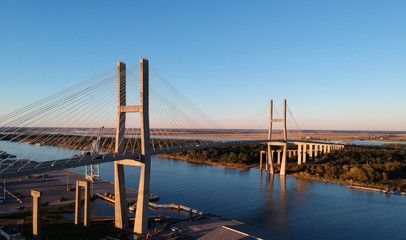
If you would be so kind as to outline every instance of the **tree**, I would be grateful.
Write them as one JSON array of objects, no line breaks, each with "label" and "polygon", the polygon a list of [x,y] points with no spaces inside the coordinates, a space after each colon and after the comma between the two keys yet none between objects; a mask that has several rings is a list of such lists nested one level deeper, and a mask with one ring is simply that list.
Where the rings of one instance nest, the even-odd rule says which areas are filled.
[{"label": "tree", "polygon": [[386,173],[384,171],[382,174],[382,178],[384,181],[388,180],[388,177]]},{"label": "tree", "polygon": [[236,154],[234,152],[230,152],[229,156],[228,157],[228,161],[232,163],[236,163],[238,162],[238,158]]}]

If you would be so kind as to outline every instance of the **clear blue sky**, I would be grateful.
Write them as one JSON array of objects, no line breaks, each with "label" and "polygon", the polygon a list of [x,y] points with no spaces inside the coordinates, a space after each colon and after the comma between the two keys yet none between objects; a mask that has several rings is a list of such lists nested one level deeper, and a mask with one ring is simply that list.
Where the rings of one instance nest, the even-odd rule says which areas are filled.
[{"label": "clear blue sky", "polygon": [[272,97],[278,106],[283,98],[287,98],[291,109],[302,129],[406,130],[406,0],[366,0],[228,1],[30,1],[10,1],[0,2],[0,78],[2,99],[0,105],[0,116],[113,67],[119,59],[130,65],[138,64],[140,57],[147,57],[155,69],[210,116],[222,125],[237,126],[239,121],[244,122],[263,108]]}]

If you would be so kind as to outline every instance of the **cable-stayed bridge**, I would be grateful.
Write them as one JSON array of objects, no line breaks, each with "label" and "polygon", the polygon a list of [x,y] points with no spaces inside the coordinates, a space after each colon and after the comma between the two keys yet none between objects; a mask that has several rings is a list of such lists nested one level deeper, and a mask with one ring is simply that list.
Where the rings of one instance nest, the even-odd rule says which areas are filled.
[{"label": "cable-stayed bridge", "polygon": [[[142,58],[139,65],[128,69],[124,63],[119,62],[116,69],[109,70],[93,78],[75,85],[0,118],[0,149],[9,142],[23,142],[31,144],[59,146],[77,150],[77,154],[68,156],[62,151],[52,155],[52,159],[33,161],[34,156],[28,151],[14,159],[9,157],[0,160],[0,179],[23,176],[82,166],[90,166],[93,171],[95,165],[107,162],[114,162],[115,188],[116,228],[127,228],[128,220],[125,197],[124,165],[132,165],[141,167],[139,191],[134,232],[143,233],[147,230],[147,215],[149,192],[151,156],[199,149],[255,143],[268,143],[266,167],[273,174],[273,158],[271,154],[273,146],[282,147],[283,151],[280,174],[284,175],[286,170],[287,144],[291,142],[299,146],[308,146],[326,145],[326,143],[295,140],[299,133],[293,131],[288,135],[288,116],[298,126],[284,100],[283,113],[279,114],[271,101],[265,111],[265,118],[255,117],[254,121],[263,121],[268,129],[223,129],[155,71],[150,69],[148,60]],[[282,129],[278,132],[272,129],[276,123],[282,123]],[[331,148],[339,146],[330,143]]]}]

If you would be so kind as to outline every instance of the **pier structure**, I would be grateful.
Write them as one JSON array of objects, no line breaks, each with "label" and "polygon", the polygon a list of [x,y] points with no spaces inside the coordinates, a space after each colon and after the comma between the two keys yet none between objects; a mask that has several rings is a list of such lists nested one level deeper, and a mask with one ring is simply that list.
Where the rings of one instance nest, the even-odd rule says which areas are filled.
[{"label": "pier structure", "polygon": [[31,194],[33,197],[33,220],[32,224],[33,228],[33,238],[37,240],[41,239],[41,223],[40,219],[41,219],[40,215],[41,201],[41,197],[42,193],[40,191],[32,190],[31,189]]},{"label": "pier structure", "polygon": [[298,146],[297,155],[298,164],[304,164],[310,157],[310,159],[314,159],[316,157],[320,157],[326,154],[330,153],[334,150],[340,150],[344,148],[344,144],[322,143],[300,142],[294,142],[294,144]]},{"label": "pier structure", "polygon": [[[277,164],[281,164],[281,160],[283,155],[283,149],[278,149],[280,150],[271,150],[271,154],[269,155],[273,156],[271,157],[277,160]],[[267,161],[268,156],[267,151],[263,150],[261,151],[260,152],[260,168],[262,171],[263,165],[263,157],[265,154],[265,161]],[[297,155],[297,150],[288,149],[287,152],[288,158],[290,158],[293,156]]]},{"label": "pier structure", "polygon": [[87,181],[76,180],[76,187],[75,208],[75,225],[77,225],[81,224],[81,200],[82,202],[81,195],[81,191],[83,187],[84,189],[85,194],[84,197],[84,226],[87,227],[90,225],[90,183]]},{"label": "pier structure", "polygon": [[150,140],[149,113],[149,63],[147,59],[140,59],[140,105],[130,106],[126,105],[126,64],[118,61],[117,68],[117,121],[116,136],[115,153],[118,155],[124,155],[125,149],[124,150],[125,129],[126,113],[135,112],[140,112],[141,132],[141,150],[140,159],[126,159],[115,161],[114,166],[115,207],[115,226],[120,229],[124,229],[128,228],[128,220],[125,188],[124,165],[141,166],[135,221],[134,226],[134,232],[139,234],[147,232],[148,222],[148,209],[150,186],[150,171],[151,165]]},{"label": "pier structure", "polygon": [[[277,164],[281,164],[281,170],[280,174],[284,175],[286,171],[286,155],[290,158],[295,155],[297,156],[297,163],[298,165],[306,163],[307,161],[316,157],[320,157],[326,154],[330,153],[334,150],[340,150],[344,148],[345,144],[327,143],[323,143],[299,141],[293,142],[293,144],[297,145],[297,150],[291,150],[286,149],[287,143],[281,141],[276,142],[268,142],[268,151],[263,151],[265,150],[260,151],[260,169],[262,172],[263,164],[263,156],[265,153],[266,159],[266,165],[265,169],[272,174],[274,173],[273,164],[273,159],[277,159]],[[275,122],[284,121],[284,119],[273,119],[272,123]],[[272,150],[272,146],[283,146],[279,149]],[[272,124],[270,121],[270,133],[272,130]],[[272,113],[271,118],[272,120]]]}]

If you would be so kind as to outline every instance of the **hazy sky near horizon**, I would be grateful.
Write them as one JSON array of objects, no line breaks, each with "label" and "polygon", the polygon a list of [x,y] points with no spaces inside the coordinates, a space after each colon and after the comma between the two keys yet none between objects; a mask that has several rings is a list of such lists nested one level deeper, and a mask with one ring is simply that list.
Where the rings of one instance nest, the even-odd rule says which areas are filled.
[{"label": "hazy sky near horizon", "polygon": [[239,1],[186,1],[1,1],[0,6],[0,79],[2,99],[0,103],[0,116],[22,107],[89,78],[115,66],[117,61],[123,61],[132,66],[138,64],[140,56],[148,58],[152,67],[219,124],[226,127],[238,127],[253,117],[267,105],[270,98],[274,99],[276,105],[280,105],[285,97],[301,129],[370,130],[406,130],[406,19],[406,0],[354,0]]}]

